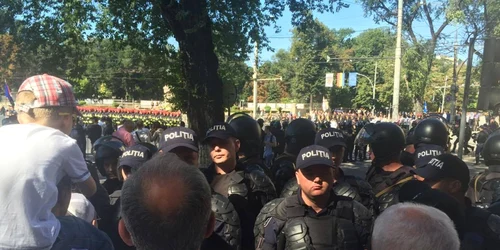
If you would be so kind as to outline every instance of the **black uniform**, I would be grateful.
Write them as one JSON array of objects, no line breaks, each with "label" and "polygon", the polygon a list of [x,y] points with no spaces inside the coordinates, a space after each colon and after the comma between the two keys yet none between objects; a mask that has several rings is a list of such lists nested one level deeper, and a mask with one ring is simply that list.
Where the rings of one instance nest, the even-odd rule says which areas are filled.
[{"label": "black uniform", "polygon": [[314,144],[316,129],[315,125],[309,120],[299,118],[291,122],[286,129],[285,134],[286,145],[284,153],[276,158],[271,169],[272,176],[278,195],[280,193],[286,183],[295,176],[295,163],[297,155],[301,149],[310,145]]},{"label": "black uniform", "polygon": [[[363,205],[372,213],[374,212],[375,201],[375,197],[372,188],[369,183],[359,177],[347,175],[338,180],[334,185],[332,190],[336,195],[351,198],[356,201],[361,203]],[[286,183],[283,190],[280,195],[281,198],[285,198],[293,196],[298,193],[299,189],[296,179],[292,179]]]},{"label": "black uniform", "polygon": [[489,250],[498,249],[500,245],[500,216],[493,214],[487,210],[472,206],[470,200],[466,198],[465,217],[465,230],[461,249],[487,249]]},{"label": "black uniform", "polygon": [[387,208],[392,205],[399,203],[398,195],[401,187],[404,183],[413,179],[412,168],[407,166],[401,166],[399,169],[393,172],[387,172],[380,169],[372,168],[375,171],[367,173],[367,180],[373,188],[373,191],[375,195],[375,213],[378,214],[382,212]]},{"label": "black uniform", "polygon": [[[213,236],[206,239],[203,244],[202,249],[216,249],[227,248],[235,250],[241,249],[241,228],[239,215],[233,205],[228,198],[214,192],[213,191],[211,200],[212,210],[215,215],[215,227]],[[217,235],[218,237],[214,236]]]},{"label": "black uniform", "polygon": [[372,186],[376,201],[375,210],[376,213],[381,213],[388,207],[399,202],[398,195],[401,185],[410,180],[413,179],[412,168],[401,165],[396,171],[390,172],[384,171],[383,166],[394,163],[398,160],[405,145],[405,137],[403,132],[400,127],[392,123],[381,122],[376,124],[367,124],[359,134],[356,139],[361,145],[369,144],[372,151],[375,157],[366,175],[366,181]]},{"label": "black uniform", "polygon": [[298,192],[299,194],[286,198],[282,198],[274,200],[266,205],[262,210],[257,219],[255,228],[256,242],[256,249],[268,250],[269,249],[318,249],[362,249],[367,245],[369,238],[369,231],[371,227],[371,219],[369,211],[359,203],[349,198],[338,196],[332,193],[330,197],[330,202],[327,207],[318,213],[306,205]]},{"label": "black uniform", "polygon": [[[366,159],[366,147],[359,145],[354,144],[354,160],[358,160],[363,161]],[[362,120],[360,120],[356,122],[355,133],[353,137],[356,138],[356,137],[364,126],[365,124],[366,123]]]},{"label": "black uniform", "polygon": [[284,153],[276,158],[273,164],[272,171],[273,171],[272,176],[274,183],[276,188],[277,194],[281,194],[283,191],[286,184],[291,180],[295,180],[295,164],[296,156],[286,153]]},{"label": "black uniform", "polygon": [[[493,203],[500,201],[500,133],[493,131],[484,144],[482,152],[485,164],[488,166],[488,170],[475,176],[469,183],[470,188],[467,196],[471,198],[473,203],[479,206],[486,208],[490,206]],[[500,212],[495,207],[499,206],[497,203],[492,209],[494,213]]]},{"label": "black uniform", "polygon": [[482,150],[487,139],[489,135],[488,130],[485,129],[487,128],[483,128],[477,135],[475,139],[476,143],[475,156],[476,164],[479,164],[480,156]]},{"label": "black uniform", "polygon": [[238,213],[242,230],[242,249],[254,249],[253,240],[254,242],[253,232],[253,228],[255,220],[261,208],[269,201],[276,197],[276,192],[274,186],[268,177],[261,171],[253,169],[247,169],[239,163],[233,172],[223,175],[217,175],[213,164],[203,171],[209,183],[215,192],[225,197],[227,197]]}]

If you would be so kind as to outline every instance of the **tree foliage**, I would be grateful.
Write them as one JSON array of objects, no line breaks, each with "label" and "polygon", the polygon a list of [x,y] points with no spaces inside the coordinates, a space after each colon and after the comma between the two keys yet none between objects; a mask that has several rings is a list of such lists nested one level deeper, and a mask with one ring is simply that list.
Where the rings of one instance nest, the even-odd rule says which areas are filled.
[{"label": "tree foliage", "polygon": [[[443,30],[449,25],[452,20],[452,16],[446,15],[448,9],[449,1],[440,1],[432,2],[425,0],[408,0],[404,2],[403,13],[403,29],[409,38],[403,61],[403,66],[406,70],[405,75],[403,78],[411,91],[415,106],[416,111],[420,113],[424,101],[423,97],[429,82],[429,78],[439,41],[443,38]],[[396,27],[397,17],[396,13],[398,1],[380,0],[362,0],[362,4],[365,10],[366,14],[371,15],[377,23],[384,22]],[[420,22],[426,22],[429,27],[429,38],[423,37],[416,34],[415,27]]]},{"label": "tree foliage", "polygon": [[18,51],[19,50],[18,46],[14,41],[13,36],[6,34],[0,34],[0,78],[4,78],[12,76],[14,70],[15,70]]},{"label": "tree foliage", "polygon": [[[347,5],[338,0],[323,1],[319,0],[270,0],[263,2],[259,0],[239,1],[195,0],[127,0],[121,1],[99,0],[88,1],[72,0],[59,1],[53,0],[34,1],[5,0],[0,7],[0,34],[7,32],[14,33],[15,40],[21,47],[18,58],[23,71],[16,72],[20,78],[42,72],[57,75],[71,80],[81,96],[105,94],[109,91],[98,91],[103,84],[117,96],[137,98],[154,97],[162,84],[168,84],[174,93],[176,106],[186,112],[196,132],[204,131],[214,120],[223,120],[222,84],[242,85],[248,77],[248,70],[243,64],[252,48],[251,42],[257,41],[262,48],[269,46],[264,31],[264,27],[273,25],[279,30],[275,23],[287,6],[292,13],[292,23],[299,28],[313,22],[312,11],[334,12]],[[95,47],[106,41],[112,43],[116,53],[108,56],[117,66],[104,69],[105,73],[94,71],[106,63],[97,54]],[[230,74],[233,69],[237,69],[238,77]]]}]

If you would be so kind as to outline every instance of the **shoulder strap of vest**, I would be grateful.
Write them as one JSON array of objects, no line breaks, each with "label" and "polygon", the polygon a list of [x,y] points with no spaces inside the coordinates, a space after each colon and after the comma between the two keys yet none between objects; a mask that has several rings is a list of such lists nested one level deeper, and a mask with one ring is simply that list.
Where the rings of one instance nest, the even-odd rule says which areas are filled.
[{"label": "shoulder strap of vest", "polygon": [[354,221],[354,214],[353,207],[353,203],[352,199],[343,199],[343,198],[339,200],[336,205],[335,214],[337,217],[345,219],[350,221]]},{"label": "shoulder strap of vest", "polygon": [[377,198],[383,195],[393,189],[394,187],[404,183],[413,179],[413,176],[408,176],[410,177],[407,177],[386,188],[376,194],[375,197],[377,197]]},{"label": "shoulder strap of vest", "polygon": [[302,217],[304,216],[306,212],[305,207],[298,202],[298,200],[297,196],[292,196],[290,197],[289,197],[284,200],[286,209],[286,215],[287,219],[295,218],[298,217]]}]

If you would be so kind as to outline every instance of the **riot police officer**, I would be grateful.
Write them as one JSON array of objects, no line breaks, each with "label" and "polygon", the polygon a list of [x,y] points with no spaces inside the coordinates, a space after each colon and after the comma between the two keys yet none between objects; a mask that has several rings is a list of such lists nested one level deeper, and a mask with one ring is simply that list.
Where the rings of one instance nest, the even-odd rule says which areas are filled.
[{"label": "riot police officer", "polygon": [[[366,148],[358,145],[354,145],[354,160],[364,161],[366,158]],[[365,122],[362,117],[360,119],[356,121],[355,126],[354,134],[353,137],[356,138],[359,133],[364,126],[365,124]]]},{"label": "riot police officer", "polygon": [[115,190],[120,190],[122,185],[121,175],[118,171],[118,162],[119,158],[125,150],[125,147],[122,141],[116,137],[112,136],[105,136],[97,140],[94,145],[95,153],[95,160],[97,168],[102,176],[106,177],[106,181],[102,184],[108,193],[108,194],[112,194]]},{"label": "riot police officer", "polygon": [[285,140],[285,133],[282,129],[282,126],[279,120],[276,120],[271,123],[271,129],[272,127],[271,133],[276,137],[277,145],[277,146],[273,148],[273,150],[275,158],[279,155],[284,153],[286,141]]},{"label": "riot police officer", "polygon": [[[241,249],[241,232],[240,219],[234,207],[226,196],[216,193],[212,188],[212,210],[215,215],[215,229],[214,234],[204,241],[202,249],[224,249],[228,246],[234,249]],[[198,156],[199,158],[198,138],[195,132],[189,128],[181,127],[173,127],[165,130],[160,139],[160,149],[162,153],[170,152],[176,154],[179,159],[192,166],[199,167]],[[221,238],[225,243],[219,242]]]},{"label": "riot police officer", "polygon": [[440,190],[455,198],[459,202],[461,207],[465,213],[465,226],[463,234],[462,245],[462,249],[497,249],[500,244],[500,216],[493,214],[487,210],[472,206],[471,201],[464,195],[467,191],[470,178],[469,170],[467,164],[457,157],[451,154],[442,154],[432,159],[424,166],[415,170],[418,179],[427,183],[433,188]]},{"label": "riot police officer", "polygon": [[484,172],[477,175],[473,178],[469,185],[471,188],[469,195],[468,195],[476,205],[482,207],[490,209],[493,212],[500,215],[500,163],[500,132],[493,132],[483,145],[482,154],[484,158],[484,162],[488,169]]},{"label": "riot police officer", "polygon": [[281,155],[277,157],[271,169],[273,180],[278,194],[280,194],[285,184],[294,177],[295,169],[295,161],[298,154],[302,148],[314,144],[314,140],[316,132],[316,127],[310,120],[299,118],[291,122],[286,129],[285,134],[286,145],[285,146],[285,152]]},{"label": "riot police officer", "polygon": [[366,181],[372,186],[376,201],[375,212],[378,213],[383,211],[389,206],[397,203],[399,190],[402,184],[413,179],[412,168],[401,164],[400,159],[400,155],[405,145],[405,137],[401,128],[395,124],[386,122],[381,122],[376,124],[368,124],[361,130],[356,139],[357,143],[361,145],[369,145],[370,157],[372,161],[371,165],[366,175]]},{"label": "riot police officer", "polygon": [[475,158],[475,164],[478,165],[480,160],[480,155],[486,141],[489,135],[489,132],[488,127],[485,123],[484,125],[480,126],[480,132],[475,136],[474,140],[476,141]]},{"label": "riot police officer", "polygon": [[[148,143],[144,143],[140,144],[137,144],[127,148],[119,159],[118,168],[119,179],[125,181],[127,180],[129,176],[138,170],[142,165],[144,163],[153,157],[153,155],[157,152],[157,148],[153,145]],[[108,234],[114,245],[115,249],[136,249],[125,244],[119,235],[118,230],[118,224],[121,216],[120,212],[121,208],[120,198],[121,200],[121,190],[115,190],[110,196],[109,214],[103,219],[103,221],[101,229]]]},{"label": "riot police officer", "polygon": [[302,149],[298,155],[296,162],[296,180],[299,184],[300,190],[299,194],[284,198],[276,199],[266,205],[260,213],[257,219],[255,228],[256,240],[256,249],[266,250],[271,249],[361,249],[366,245],[371,224],[370,214],[364,206],[350,198],[335,195],[332,191],[332,187],[334,180],[334,167],[329,149],[316,145],[312,145]]},{"label": "riot police officer", "polygon": [[[335,183],[333,186],[333,191],[336,195],[349,197],[361,203],[371,211],[373,211],[374,201],[374,196],[373,191],[369,183],[358,177],[350,175],[345,175],[341,167],[341,165],[346,146],[344,134],[339,129],[329,128],[318,131],[315,140],[315,145],[319,145],[328,149],[332,156],[332,161],[334,165],[334,175]],[[285,186],[280,196],[283,198],[289,197],[297,194],[299,188],[296,179],[291,179]]]},{"label": "riot police officer", "polygon": [[431,117],[421,121],[415,128],[412,139],[414,144],[415,151],[414,156],[415,162],[415,166],[418,168],[423,166],[427,164],[429,160],[447,151],[448,146],[449,138],[448,130],[445,124],[440,120],[436,118]]},{"label": "riot police officer", "polygon": [[262,132],[260,125],[251,117],[245,113],[236,113],[227,118],[227,123],[235,130],[236,136],[240,142],[240,147],[238,153],[239,162],[243,165],[248,168],[254,168],[263,172],[270,175],[269,166],[267,166],[263,163],[262,158],[263,149]]},{"label": "riot police officer", "polygon": [[238,162],[237,153],[240,147],[240,142],[237,138],[236,131],[228,123],[216,123],[207,131],[206,136],[203,142],[209,146],[210,154],[213,162],[204,172],[210,185],[214,191],[228,198],[235,208],[239,215],[242,231],[242,249],[255,249],[254,245],[253,228],[256,218],[261,208],[269,201],[276,197],[276,192],[274,186],[269,178],[261,171],[254,168],[247,168],[242,164]]}]

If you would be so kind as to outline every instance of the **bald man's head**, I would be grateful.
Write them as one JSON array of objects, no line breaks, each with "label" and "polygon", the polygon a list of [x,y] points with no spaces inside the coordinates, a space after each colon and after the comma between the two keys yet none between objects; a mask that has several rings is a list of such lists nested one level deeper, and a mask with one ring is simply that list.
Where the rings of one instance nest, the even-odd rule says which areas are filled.
[{"label": "bald man's head", "polygon": [[123,186],[121,202],[122,206],[122,216],[126,229],[130,234],[132,240],[137,249],[167,249],[171,250],[184,249],[199,249],[203,240],[206,236],[212,214],[211,209],[211,190],[204,176],[196,167],[190,166],[178,158],[175,154],[165,153],[150,160],[127,180]]}]

